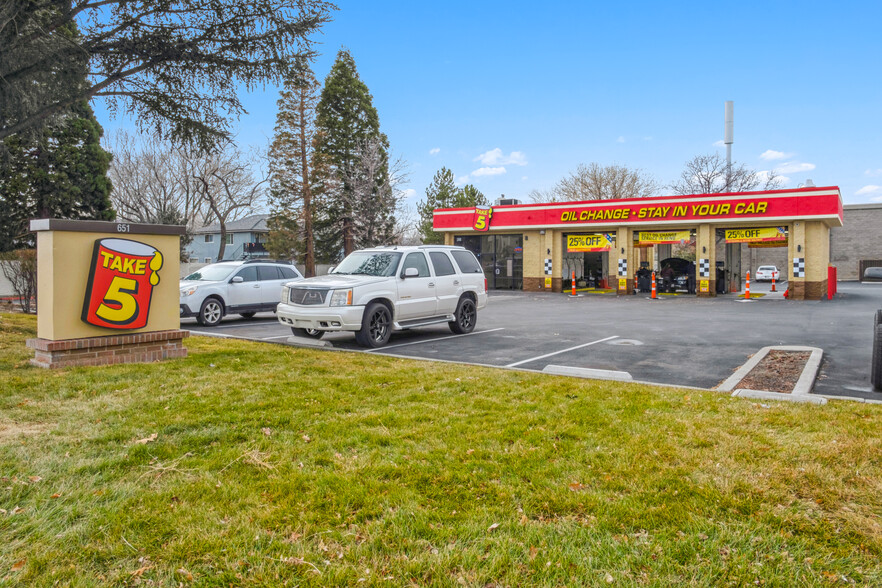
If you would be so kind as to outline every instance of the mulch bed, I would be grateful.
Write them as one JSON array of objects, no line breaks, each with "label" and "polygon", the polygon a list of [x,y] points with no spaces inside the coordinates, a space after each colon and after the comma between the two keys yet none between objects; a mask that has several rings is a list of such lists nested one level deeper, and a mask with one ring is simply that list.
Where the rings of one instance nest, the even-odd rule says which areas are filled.
[{"label": "mulch bed", "polygon": [[744,389],[769,391],[785,393],[791,393],[812,353],[803,351],[791,351],[771,350],[748,374],[736,387]]}]

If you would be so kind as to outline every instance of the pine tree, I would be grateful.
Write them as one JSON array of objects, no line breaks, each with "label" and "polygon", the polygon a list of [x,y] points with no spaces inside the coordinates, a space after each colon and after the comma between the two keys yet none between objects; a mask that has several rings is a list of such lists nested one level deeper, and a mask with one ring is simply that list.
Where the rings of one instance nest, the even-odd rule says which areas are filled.
[{"label": "pine tree", "polygon": [[426,190],[426,202],[416,204],[420,216],[419,231],[424,244],[440,244],[444,242],[443,235],[433,230],[433,213],[436,208],[443,208],[485,206],[489,203],[482,193],[474,186],[469,184],[460,189],[455,186],[454,175],[450,169],[443,167],[435,175],[431,184]]},{"label": "pine tree", "polygon": [[347,255],[359,247],[392,240],[396,198],[388,198],[384,185],[389,184],[388,159],[388,139],[380,131],[379,118],[368,89],[359,77],[351,54],[343,48],[339,53],[330,73],[326,79],[316,111],[316,164],[313,172],[322,192],[324,205],[317,220],[316,245],[320,257],[328,261],[339,259],[340,253]]},{"label": "pine tree", "polygon": [[309,66],[304,65],[304,75],[296,80],[286,82],[278,102],[279,110],[274,139],[270,148],[270,217],[267,222],[269,233],[266,247],[272,255],[282,258],[296,258],[304,263],[306,277],[315,276],[315,205],[312,183],[312,161],[314,157],[316,95],[319,86]]},{"label": "pine tree", "polygon": [[113,220],[115,216],[109,197],[111,183],[107,176],[111,155],[101,147],[100,141],[103,131],[87,102],[83,101],[74,105],[63,119],[46,127],[38,138],[28,139],[25,135],[8,137],[4,142],[7,155],[0,164],[0,252],[34,244],[33,237],[28,234],[28,220],[32,218],[48,218]]}]

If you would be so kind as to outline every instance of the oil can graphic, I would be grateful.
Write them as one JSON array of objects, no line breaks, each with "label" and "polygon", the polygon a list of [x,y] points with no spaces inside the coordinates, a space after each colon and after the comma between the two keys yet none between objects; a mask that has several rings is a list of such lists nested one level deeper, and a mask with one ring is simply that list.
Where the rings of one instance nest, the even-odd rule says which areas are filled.
[{"label": "oil can graphic", "polygon": [[163,264],[163,257],[160,251],[150,245],[136,241],[116,238],[104,238],[95,241],[81,319],[88,324],[111,329],[138,329],[147,326],[153,289],[159,282],[159,272]]}]

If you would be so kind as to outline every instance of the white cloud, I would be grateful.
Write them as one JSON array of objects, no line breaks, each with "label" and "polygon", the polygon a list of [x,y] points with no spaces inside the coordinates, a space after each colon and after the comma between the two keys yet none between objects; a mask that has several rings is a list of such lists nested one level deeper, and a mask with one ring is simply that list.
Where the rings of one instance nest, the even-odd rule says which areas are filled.
[{"label": "white cloud", "polygon": [[501,175],[506,173],[506,168],[503,166],[496,167],[483,167],[473,171],[471,175],[475,177],[492,176]]},{"label": "white cloud", "polygon": [[878,168],[880,169],[868,169],[863,173],[868,176],[874,177],[875,176],[882,176],[882,168]]},{"label": "white cloud", "polygon": [[797,162],[787,162],[775,168],[776,172],[783,174],[792,173],[802,173],[811,171],[815,169],[816,165],[811,163]]},{"label": "white cloud", "polygon": [[882,198],[882,186],[874,185],[867,185],[857,191],[856,195],[860,196],[869,195],[876,195],[879,197],[872,200],[876,201],[878,198]]},{"label": "white cloud", "polygon": [[619,136],[616,141],[618,143],[625,143],[626,141],[624,136]]},{"label": "white cloud", "polygon": [[525,154],[519,151],[512,151],[507,157],[500,148],[495,148],[476,157],[473,161],[477,161],[487,166],[512,165],[524,166],[528,164]]},{"label": "white cloud", "polygon": [[528,176],[522,176],[521,179],[521,181],[526,181],[528,180]]},{"label": "white cloud", "polygon": [[[776,175],[776,180],[778,180],[782,189],[790,185],[791,181],[790,177],[780,175]],[[764,184],[769,178],[771,171],[767,170],[757,171],[757,178],[761,180]]]},{"label": "white cloud", "polygon": [[723,140],[719,140],[715,142],[712,145],[716,147],[725,147],[725,144]]},{"label": "white cloud", "polygon": [[404,199],[410,198],[416,194],[416,190],[411,188],[410,188],[403,190],[401,194]]},{"label": "white cloud", "polygon": [[441,149],[436,147],[437,148],[432,148],[429,152],[430,155],[435,155],[439,153],[440,153]]},{"label": "white cloud", "polygon": [[782,160],[793,157],[794,153],[787,153],[779,151],[771,150],[767,150],[758,156],[763,160],[768,161]]}]

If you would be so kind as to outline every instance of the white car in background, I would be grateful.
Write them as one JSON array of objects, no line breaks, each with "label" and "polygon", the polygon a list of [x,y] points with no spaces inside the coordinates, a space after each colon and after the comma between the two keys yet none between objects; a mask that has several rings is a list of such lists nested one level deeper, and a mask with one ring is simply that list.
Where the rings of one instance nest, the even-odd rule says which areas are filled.
[{"label": "white car in background", "polygon": [[755,279],[757,281],[772,281],[773,277],[776,281],[780,281],[779,273],[777,267],[773,265],[762,265],[764,266],[759,266],[756,272]]},{"label": "white car in background", "polygon": [[262,311],[275,311],[284,285],[295,280],[302,280],[304,276],[289,262],[253,259],[252,260],[223,262],[208,265],[183,278],[180,283],[180,318],[195,317],[201,326],[216,326],[226,314],[239,314],[247,319]]},{"label": "white car in background", "polygon": [[462,334],[471,332],[475,327],[478,311],[487,303],[487,285],[481,266],[472,252],[462,247],[432,245],[371,248],[353,252],[326,276],[314,277],[286,285],[277,309],[278,320],[292,329],[296,336],[319,338],[326,332],[353,331],[359,344],[368,347],[381,347],[387,343],[392,331],[446,322],[454,333]]}]

